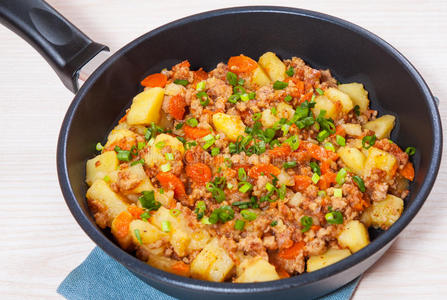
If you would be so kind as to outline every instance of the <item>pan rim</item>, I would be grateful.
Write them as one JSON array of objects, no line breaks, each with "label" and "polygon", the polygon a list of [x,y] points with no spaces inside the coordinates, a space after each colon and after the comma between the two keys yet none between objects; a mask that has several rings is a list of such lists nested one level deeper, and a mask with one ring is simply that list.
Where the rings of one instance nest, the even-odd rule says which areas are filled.
[{"label": "pan rim", "polygon": [[[90,238],[105,252],[134,273],[146,278],[150,276],[151,280],[188,290],[207,291],[219,294],[242,294],[269,292],[305,286],[347,270],[363,261],[393,241],[415,216],[422,206],[429,194],[435,182],[441,161],[442,149],[442,127],[440,117],[431,92],[422,77],[412,64],[397,50],[389,44],[374,34],[359,26],[339,18],[313,11],[289,7],[273,6],[240,6],[209,11],[193,15],[168,23],[149,32],[132,41],[120,49],[102,64],[90,77],[75,96],[66,114],[60,131],[57,150],[57,166],[59,182],[67,205],[78,223]],[[83,212],[71,188],[66,157],[67,153],[67,141],[73,119],[78,107],[93,84],[112,64],[141,42],[154,36],[161,32],[187,23],[229,14],[239,14],[242,13],[263,13],[290,14],[302,17],[312,18],[338,26],[355,33],[371,41],[382,48],[402,64],[422,92],[428,109],[432,116],[433,138],[432,156],[426,178],[422,184],[412,204],[404,210],[403,214],[391,228],[376,238],[366,247],[343,260],[320,270],[276,281],[253,283],[216,283],[183,277],[168,273],[152,267],[121,249],[104,235],[89,219]]]}]

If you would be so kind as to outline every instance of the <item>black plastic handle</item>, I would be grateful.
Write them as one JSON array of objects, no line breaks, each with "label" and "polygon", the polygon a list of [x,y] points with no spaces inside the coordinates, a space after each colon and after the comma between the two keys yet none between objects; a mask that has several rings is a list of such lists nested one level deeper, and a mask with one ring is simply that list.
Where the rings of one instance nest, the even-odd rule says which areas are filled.
[{"label": "black plastic handle", "polygon": [[18,34],[37,50],[46,60],[54,70],[67,88],[76,94],[78,88],[78,71],[91,59],[102,50],[109,50],[107,46],[93,42],[82,32],[43,0],[0,0],[0,22],[11,30]]}]

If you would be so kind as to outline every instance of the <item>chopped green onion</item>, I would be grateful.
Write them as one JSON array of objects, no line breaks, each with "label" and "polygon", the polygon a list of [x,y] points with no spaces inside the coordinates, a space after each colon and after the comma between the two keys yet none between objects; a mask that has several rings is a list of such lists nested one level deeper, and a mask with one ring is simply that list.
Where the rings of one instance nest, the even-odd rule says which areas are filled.
[{"label": "chopped green onion", "polygon": [[325,220],[326,218],[327,223],[332,224],[343,224],[343,216],[340,212],[336,211],[331,211],[325,215]]},{"label": "chopped green onion", "polygon": [[324,148],[327,150],[329,150],[335,152],[335,148],[333,144],[329,142],[328,142],[324,144]]},{"label": "chopped green onion", "polygon": [[357,185],[359,188],[361,192],[365,192],[366,191],[364,182],[362,178],[358,176],[353,176],[353,180]]},{"label": "chopped green onion", "polygon": [[284,99],[284,101],[289,102],[292,100],[292,96],[291,95],[287,95]]},{"label": "chopped green onion", "polygon": [[124,150],[119,150],[117,153],[117,157],[119,161],[124,161],[129,162],[131,158],[131,154],[130,151]]},{"label": "chopped green onion", "polygon": [[198,83],[196,87],[197,92],[198,91],[202,91],[205,90],[206,86],[206,81],[202,81]]},{"label": "chopped green onion", "polygon": [[227,72],[226,77],[227,81],[231,84],[230,85],[236,86],[238,83],[238,78],[236,74],[232,72]]},{"label": "chopped green onion", "polygon": [[238,177],[240,181],[245,181],[247,179],[247,175],[245,169],[243,168],[239,168],[238,171]]},{"label": "chopped green onion", "polygon": [[205,216],[205,217],[202,218],[201,223],[207,225],[213,224],[209,221],[209,218]]},{"label": "chopped green onion", "polygon": [[355,114],[355,115],[359,116],[360,114],[360,109],[359,105],[355,105],[353,109]]},{"label": "chopped green onion", "polygon": [[191,147],[197,146],[197,142],[195,141],[191,141],[193,142],[188,142],[185,144],[185,148],[188,149],[193,148]]},{"label": "chopped green onion", "polygon": [[216,147],[215,147],[211,149],[211,154],[212,156],[216,156],[220,153],[220,149]]},{"label": "chopped green onion", "polygon": [[293,67],[291,66],[288,70],[287,68],[286,74],[290,77],[292,77],[293,76],[295,72]]},{"label": "chopped green onion", "polygon": [[174,83],[180,85],[185,86],[189,84],[188,80],[181,79],[178,79],[174,80]]},{"label": "chopped green onion", "polygon": [[242,231],[244,229],[245,223],[243,220],[239,220],[239,219],[235,221],[234,228],[237,230]]},{"label": "chopped green onion", "polygon": [[162,221],[161,228],[162,226],[162,231],[165,232],[170,232],[171,230],[171,225],[170,221]]},{"label": "chopped green onion", "polygon": [[319,163],[314,162],[310,162],[310,166],[312,171],[317,174],[320,175],[321,175],[321,170],[319,165],[317,164]]},{"label": "chopped green onion", "polygon": [[208,219],[211,224],[215,224],[220,221],[221,223],[225,223],[230,220],[234,219],[234,211],[230,206],[226,205],[225,205],[213,210],[213,211],[209,217],[209,219]]},{"label": "chopped green onion", "polygon": [[278,223],[278,221],[277,220],[273,220],[270,224],[271,227],[275,227]]},{"label": "chopped green onion", "polygon": [[161,165],[161,167],[160,168],[162,172],[169,172],[171,169],[171,164],[169,163],[168,163]]},{"label": "chopped green onion", "polygon": [[341,185],[345,182],[345,178],[347,174],[347,172],[345,168],[341,168],[338,172],[336,176],[336,180],[337,184]]},{"label": "chopped green onion", "polygon": [[134,232],[135,236],[137,239],[140,245],[144,244],[142,242],[142,241],[139,229],[135,229]]},{"label": "chopped green onion", "polygon": [[183,127],[184,123],[178,123],[177,125],[176,123],[175,129],[179,130]]},{"label": "chopped green onion", "polygon": [[301,230],[302,232],[306,232],[310,230],[310,229],[313,224],[313,218],[309,216],[303,216],[302,218],[301,216],[300,222],[303,227]]},{"label": "chopped green onion", "polygon": [[156,148],[161,149],[165,147],[165,142],[164,141],[160,141],[159,143],[158,141],[155,145],[155,147],[158,147]]},{"label": "chopped green onion", "polygon": [[181,214],[181,211],[178,209],[172,209],[171,208],[170,213],[173,217],[176,217]]},{"label": "chopped green onion", "polygon": [[149,212],[146,211],[144,212],[140,215],[140,217],[142,220],[147,222],[148,219],[150,219],[151,215]]},{"label": "chopped green onion", "polygon": [[251,100],[255,99],[256,95],[256,93],[255,92],[251,92],[247,95],[249,95],[249,99]]},{"label": "chopped green onion", "polygon": [[249,191],[251,188],[252,190],[252,185],[250,183],[246,182],[242,182],[238,185],[240,185],[239,190],[240,192],[245,193]]},{"label": "chopped green onion", "polygon": [[227,187],[228,189],[232,189],[233,188],[233,184],[229,183],[227,183]]},{"label": "chopped green onion", "polygon": [[160,188],[159,191],[160,194],[164,194],[164,189],[162,188]]},{"label": "chopped green onion", "polygon": [[208,134],[208,135],[202,138],[202,142],[203,141],[206,143],[201,147],[206,150],[207,149],[211,147],[214,143],[215,142],[215,138],[212,134]]},{"label": "chopped green onion", "polygon": [[286,188],[285,184],[282,184],[280,188],[277,190],[278,196],[282,201],[285,197],[286,193]]},{"label": "chopped green onion", "polygon": [[147,142],[147,145],[152,146],[154,144],[155,140],[156,139],[152,138]]},{"label": "chopped green onion", "polygon": [[316,173],[314,173],[312,177],[312,182],[313,180],[314,184],[317,184],[320,179],[320,176]]},{"label": "chopped green onion", "polygon": [[191,118],[186,121],[187,125],[189,125],[191,127],[195,127],[199,124],[198,123],[197,119],[193,118]]},{"label": "chopped green onion", "polygon": [[374,135],[370,136],[367,136],[363,137],[362,142],[362,144],[363,148],[368,149],[374,145],[376,141],[376,136]]},{"label": "chopped green onion", "polygon": [[225,159],[224,161],[227,168],[231,168],[232,166],[232,162],[230,158],[225,158]]},{"label": "chopped green onion", "polygon": [[322,130],[322,132],[321,130],[317,136],[317,140],[320,142],[323,142],[326,138],[330,136],[330,133],[326,130]]},{"label": "chopped green onion", "polygon": [[96,150],[98,151],[102,151],[104,148],[101,143],[98,142],[96,145]]},{"label": "chopped green onion", "polygon": [[345,138],[339,135],[336,135],[336,140],[337,144],[341,146],[345,146],[346,144],[346,142]]},{"label": "chopped green onion", "polygon": [[333,191],[333,196],[336,197],[340,197],[344,196],[342,194],[342,189],[340,188],[334,188]]},{"label": "chopped green onion", "polygon": [[293,151],[297,150],[300,144],[299,136],[298,135],[294,135],[285,140],[286,143],[291,147],[292,151]]},{"label": "chopped green onion", "polygon": [[241,101],[246,102],[250,100],[249,97],[250,96],[246,93],[242,94],[241,93],[240,99],[241,97]]},{"label": "chopped green onion", "polygon": [[235,104],[241,97],[239,94],[234,94],[232,95],[228,98],[228,102]]},{"label": "chopped green onion", "polygon": [[142,159],[135,161],[131,162],[131,164],[129,165],[133,166],[139,164],[144,164],[145,162],[145,160],[143,159]]},{"label": "chopped green onion", "polygon": [[142,207],[150,211],[154,211],[158,210],[161,206],[161,203],[155,200],[155,198],[154,191],[143,191],[141,196],[138,199],[141,204]]},{"label": "chopped green onion", "polygon": [[416,148],[414,147],[407,147],[405,151],[409,156],[411,156],[415,154],[416,152]]},{"label": "chopped green onion", "polygon": [[174,156],[173,153],[166,153],[165,156],[166,160],[174,160]]},{"label": "chopped green onion", "polygon": [[200,104],[205,107],[206,106],[208,105],[210,101],[208,95],[204,92],[202,91],[198,93],[197,92],[196,97],[200,100]]},{"label": "chopped green onion", "polygon": [[107,174],[106,176],[104,176],[103,180],[107,183],[108,183],[112,180],[111,179]]},{"label": "chopped green onion", "polygon": [[137,148],[139,149],[137,150],[142,150],[146,145],[146,143],[144,142],[138,142]]},{"label": "chopped green onion", "polygon": [[204,201],[201,200],[196,202],[196,207],[194,212],[195,212],[197,216],[197,220],[203,219],[205,211],[206,210],[206,206]]},{"label": "chopped green onion", "polygon": [[281,81],[278,80],[274,82],[273,87],[276,90],[281,90],[287,87],[289,83]]},{"label": "chopped green onion", "polygon": [[275,188],[269,181],[265,186],[265,188],[268,189],[266,190],[270,192],[274,190]]},{"label": "chopped green onion", "polygon": [[325,197],[326,196],[326,192],[324,191],[319,191],[318,194],[318,196],[323,197]]},{"label": "chopped green onion", "polygon": [[243,218],[249,221],[252,221],[256,219],[257,218],[257,214],[255,212],[245,209],[243,210],[241,210],[240,213]]},{"label": "chopped green onion", "polygon": [[292,162],[286,162],[283,164],[283,168],[286,169],[287,169],[291,168],[296,167],[297,163],[294,161],[290,161]]},{"label": "chopped green onion", "polygon": [[262,114],[260,113],[255,113],[254,115],[253,113],[252,119],[255,121],[259,120],[261,118]]},{"label": "chopped green onion", "polygon": [[324,91],[322,89],[318,88],[316,88],[316,92],[321,95],[325,94],[324,93]]},{"label": "chopped green onion", "polygon": [[314,93],[311,98],[310,104],[311,103],[315,103],[315,100],[316,96]]},{"label": "chopped green onion", "polygon": [[277,115],[277,108],[276,107],[272,107],[271,109],[271,113],[274,115]]}]

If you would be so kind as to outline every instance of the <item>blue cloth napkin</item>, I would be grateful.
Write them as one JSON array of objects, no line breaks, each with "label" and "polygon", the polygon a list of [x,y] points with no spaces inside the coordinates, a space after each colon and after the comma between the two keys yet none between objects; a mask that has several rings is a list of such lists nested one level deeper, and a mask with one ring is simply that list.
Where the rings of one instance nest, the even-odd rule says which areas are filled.
[{"label": "blue cloth napkin", "polygon": [[[58,287],[57,292],[69,300],[108,300],[112,299],[159,300],[174,300],[176,299],[161,292],[140,280],[123,266],[104,253],[100,248],[96,247],[90,254],[82,264],[72,271]],[[321,300],[345,300],[350,299],[361,277],[359,277],[331,294],[319,299]]]}]

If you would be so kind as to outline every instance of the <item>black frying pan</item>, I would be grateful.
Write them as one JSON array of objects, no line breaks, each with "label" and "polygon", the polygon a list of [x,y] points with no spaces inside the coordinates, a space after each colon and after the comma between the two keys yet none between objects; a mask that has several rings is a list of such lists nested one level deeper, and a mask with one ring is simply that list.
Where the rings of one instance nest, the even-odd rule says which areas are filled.
[{"label": "black frying pan", "polygon": [[[410,63],[395,49],[373,34],[353,24],[324,14],[292,8],[276,7],[239,7],[208,12],[188,17],[168,24],[146,34],[128,44],[103,63],[77,92],[77,75],[80,68],[105,47],[92,41],[44,2],[37,0],[22,1],[2,0],[0,4],[0,19],[2,23],[23,37],[42,54],[70,90],[77,93],[67,113],[61,128],[57,152],[57,162],[60,185],[67,204],[78,223],[97,245],[143,280],[166,293],[182,299],[211,299],[224,298],[239,299],[308,298],[323,295],[345,284],[363,273],[383,255],[398,235],[418,212],[433,186],[439,167],[442,149],[442,131],[439,114],[432,95],[424,80]],[[95,144],[103,139],[135,95],[141,90],[139,82],[147,75],[188,58],[194,68],[204,67],[210,69],[218,63],[241,53],[255,58],[270,50],[285,58],[299,56],[315,68],[329,68],[340,82],[362,82],[368,91],[374,109],[395,115],[398,121],[391,138],[403,147],[416,146],[417,153],[413,160],[416,171],[416,177],[410,188],[410,194],[405,200],[405,209],[400,219],[386,232],[371,232],[373,240],[367,247],[336,264],[314,272],[276,281],[244,284],[216,283],[181,277],[153,268],[122,250],[95,224],[86,204],[85,163],[95,152]]]}]

